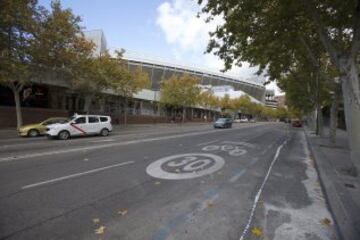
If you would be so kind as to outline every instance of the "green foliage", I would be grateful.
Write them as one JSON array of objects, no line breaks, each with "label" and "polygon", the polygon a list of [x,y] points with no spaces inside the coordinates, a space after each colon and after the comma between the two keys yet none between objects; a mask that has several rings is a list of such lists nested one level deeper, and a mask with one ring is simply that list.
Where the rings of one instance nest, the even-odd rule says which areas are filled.
[{"label": "green foliage", "polygon": [[106,71],[110,73],[108,82],[110,83],[110,88],[114,90],[117,93],[126,98],[130,97],[134,94],[141,90],[150,86],[150,82],[148,74],[146,72],[142,71],[141,67],[137,67],[134,71],[128,71],[127,67],[125,63],[122,59],[122,55],[118,51],[117,57],[110,62],[111,65],[109,67]]},{"label": "green foliage", "polygon": [[[349,69],[358,56],[360,47],[360,2],[353,0],[348,1],[336,0],[325,0],[285,1],[273,0],[267,1],[241,0],[237,1],[225,0],[208,0],[203,5],[202,12],[210,15],[208,22],[216,16],[222,17],[225,21],[212,32],[207,52],[212,52],[225,61],[225,70],[229,69],[235,64],[240,65],[243,60],[259,66],[259,73],[266,72],[270,81],[278,80],[280,86],[286,93],[288,104],[297,113],[305,114],[314,109],[316,105],[328,105],[330,100],[330,92],[334,87],[334,78],[338,76],[347,76],[342,79],[348,82],[353,90],[359,85],[358,68]],[[353,95],[359,99],[360,95],[355,90]],[[198,0],[199,4],[203,4],[203,0]]]},{"label": "green foliage", "polygon": [[32,50],[36,36],[37,31],[39,9],[36,1],[17,1],[5,0],[0,2],[0,80],[0,84],[8,86],[15,92],[19,92],[29,79],[31,76]]},{"label": "green foliage", "polygon": [[200,89],[198,85],[199,83],[199,79],[188,74],[184,74],[180,76],[173,75],[168,79],[162,79],[160,87],[161,96],[160,100],[163,105],[178,108],[190,107],[195,105],[200,102]]},{"label": "green foliage", "polygon": [[234,109],[233,102],[230,98],[231,97],[227,94],[225,94],[224,97],[220,98],[219,101],[219,105],[222,111],[228,110],[232,110]]},{"label": "green foliage", "polygon": [[219,99],[215,96],[213,94],[210,90],[208,90],[200,93],[199,100],[199,104],[204,107],[211,108],[218,108],[219,106]]}]

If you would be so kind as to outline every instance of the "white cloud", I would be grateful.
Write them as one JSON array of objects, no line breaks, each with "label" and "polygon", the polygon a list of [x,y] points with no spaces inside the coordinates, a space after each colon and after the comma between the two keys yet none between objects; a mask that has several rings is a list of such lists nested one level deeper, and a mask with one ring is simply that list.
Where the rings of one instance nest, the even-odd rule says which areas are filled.
[{"label": "white cloud", "polygon": [[[156,23],[164,33],[166,41],[172,48],[172,55],[177,60],[183,62],[187,65],[194,64],[211,70],[218,71],[224,68],[224,65],[222,60],[212,54],[204,54],[209,40],[209,32],[214,31],[217,25],[223,23],[223,19],[219,16],[209,23],[205,23],[205,16],[198,17],[196,16],[200,9],[200,8],[196,3],[196,1],[186,0],[170,0],[161,4],[157,9],[157,16]],[[248,63],[244,63],[242,67],[238,67],[234,66],[227,74],[246,79],[254,79],[259,80],[264,78],[253,75],[258,71],[256,67],[250,68]]]},{"label": "white cloud", "polygon": [[285,93],[283,92],[282,92],[280,88],[277,86],[276,82],[272,81],[274,82],[272,82],[267,85],[266,84],[266,89],[270,89],[275,91],[275,95],[282,95]]}]

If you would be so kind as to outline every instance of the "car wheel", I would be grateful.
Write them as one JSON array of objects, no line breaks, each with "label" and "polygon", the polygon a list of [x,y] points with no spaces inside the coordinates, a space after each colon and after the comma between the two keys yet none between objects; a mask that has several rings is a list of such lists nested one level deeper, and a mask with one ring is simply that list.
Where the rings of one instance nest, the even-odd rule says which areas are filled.
[{"label": "car wheel", "polygon": [[62,131],[58,134],[58,138],[61,140],[66,140],[70,137],[70,133],[68,131],[64,130]]},{"label": "car wheel", "polygon": [[101,130],[100,135],[103,136],[108,136],[109,134],[109,130],[105,128]]},{"label": "car wheel", "polygon": [[31,137],[35,137],[39,136],[39,131],[35,129],[32,129],[28,131],[28,136]]}]

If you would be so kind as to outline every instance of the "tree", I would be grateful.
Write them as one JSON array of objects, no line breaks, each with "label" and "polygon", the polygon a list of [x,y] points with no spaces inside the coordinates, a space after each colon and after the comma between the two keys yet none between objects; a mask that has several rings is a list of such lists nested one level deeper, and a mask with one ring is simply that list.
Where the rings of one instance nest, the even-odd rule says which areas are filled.
[{"label": "tree", "polygon": [[160,100],[162,104],[170,106],[177,108],[182,108],[182,122],[186,122],[185,121],[186,108],[193,106],[199,102],[200,90],[199,85],[199,79],[188,74],[184,74],[180,76],[173,75],[168,79],[162,79],[160,86],[160,91],[161,95]]},{"label": "tree", "polygon": [[240,111],[241,113],[250,114],[251,99],[250,98],[248,95],[244,95],[240,97],[236,99],[235,98],[233,104],[235,109]]},{"label": "tree", "polygon": [[112,66],[109,71],[111,72],[110,76],[111,76],[109,81],[111,89],[112,89],[117,93],[125,98],[124,117],[124,124],[127,124],[128,104],[128,99],[141,90],[150,86],[150,82],[149,77],[147,73],[143,71],[141,67],[137,67],[134,71],[128,71],[126,67],[125,63],[122,59],[122,52],[116,52],[117,55],[113,62],[115,65]]},{"label": "tree", "polygon": [[0,43],[1,50],[0,59],[0,84],[7,86],[12,90],[14,95],[18,127],[22,126],[21,104],[20,93],[26,85],[30,83],[33,78],[38,78],[45,77],[49,73],[62,79],[73,79],[76,72],[75,68],[84,66],[80,64],[91,56],[93,45],[84,39],[79,24],[81,19],[73,14],[70,9],[62,9],[59,1],[51,2],[51,13],[42,7],[37,5],[37,1],[33,0],[23,1],[13,1],[7,0],[0,3]]},{"label": "tree", "polygon": [[[262,1],[242,0],[238,1],[222,0],[208,0],[202,12],[211,14],[209,21],[215,16],[222,16],[225,21],[213,33],[208,48],[208,52],[213,52],[225,61],[225,69],[230,69],[233,63],[240,65],[242,61],[247,61],[254,65],[260,65],[260,71],[266,70],[271,80],[277,79],[283,74],[287,74],[295,62],[299,52],[304,52],[304,47],[308,48],[307,56],[313,59],[310,53],[318,51],[326,55],[339,73],[343,91],[346,123],[348,129],[352,159],[360,159],[360,151],[358,147],[360,143],[360,110],[359,71],[357,64],[360,46],[360,1],[350,0],[352,1],[332,0],[280,1],[276,0]],[[318,68],[319,64],[313,64]],[[199,0],[200,5],[203,0]]]},{"label": "tree", "polygon": [[36,35],[37,27],[39,21],[38,14],[39,10],[36,1],[19,1],[5,0],[0,2],[0,83],[10,88],[14,95],[16,109],[17,123],[17,127],[21,127],[22,123],[21,104],[20,93],[26,84],[31,80],[32,58],[31,52]]},{"label": "tree", "polygon": [[[319,77],[318,73],[318,69],[315,68],[307,62],[299,62],[297,68],[292,69],[287,75],[283,75],[282,77],[278,79],[278,84],[281,89],[286,92],[287,105],[297,110],[302,116],[311,115],[315,111],[317,116],[315,128],[318,135],[322,135],[322,108],[330,104],[330,92],[331,86],[327,79]],[[325,73],[328,75],[330,73]]]},{"label": "tree", "polygon": [[[214,95],[210,90],[206,90],[206,91],[201,92],[199,98],[199,104],[207,109],[213,109],[218,107],[219,105],[219,101],[217,97],[215,96]],[[210,119],[210,111],[207,111],[207,119]]]},{"label": "tree", "polygon": [[104,88],[105,83],[100,70],[102,64],[110,55],[100,56],[93,56],[95,44],[86,40],[83,35],[80,25],[81,19],[79,16],[75,16],[70,9],[63,9],[59,1],[53,1],[51,4],[51,12],[44,11],[44,19],[41,23],[40,29],[36,39],[36,44],[33,51],[34,59],[34,63],[38,68],[39,75],[45,75],[49,74],[52,78],[59,79],[67,82],[71,87],[71,89],[76,90],[84,95],[85,101],[83,112],[88,113],[93,96]]},{"label": "tree", "polygon": [[234,107],[232,99],[231,100],[229,94],[225,94],[224,97],[220,98],[219,101],[219,105],[221,109],[221,111],[232,110],[234,110]]}]

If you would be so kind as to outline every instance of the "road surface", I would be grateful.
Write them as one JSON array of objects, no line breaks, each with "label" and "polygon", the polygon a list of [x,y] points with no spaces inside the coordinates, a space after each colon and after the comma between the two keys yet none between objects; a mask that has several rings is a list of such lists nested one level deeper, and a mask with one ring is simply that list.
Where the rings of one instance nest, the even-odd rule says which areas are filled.
[{"label": "road surface", "polygon": [[208,240],[231,239],[336,239],[333,220],[326,206],[302,129],[294,129],[283,123],[235,124],[232,129],[213,130],[210,125],[158,126],[113,132],[109,137],[89,137],[72,139],[67,141],[19,138],[0,139],[0,239],[146,239],[159,240],[182,239],[204,239]]}]

